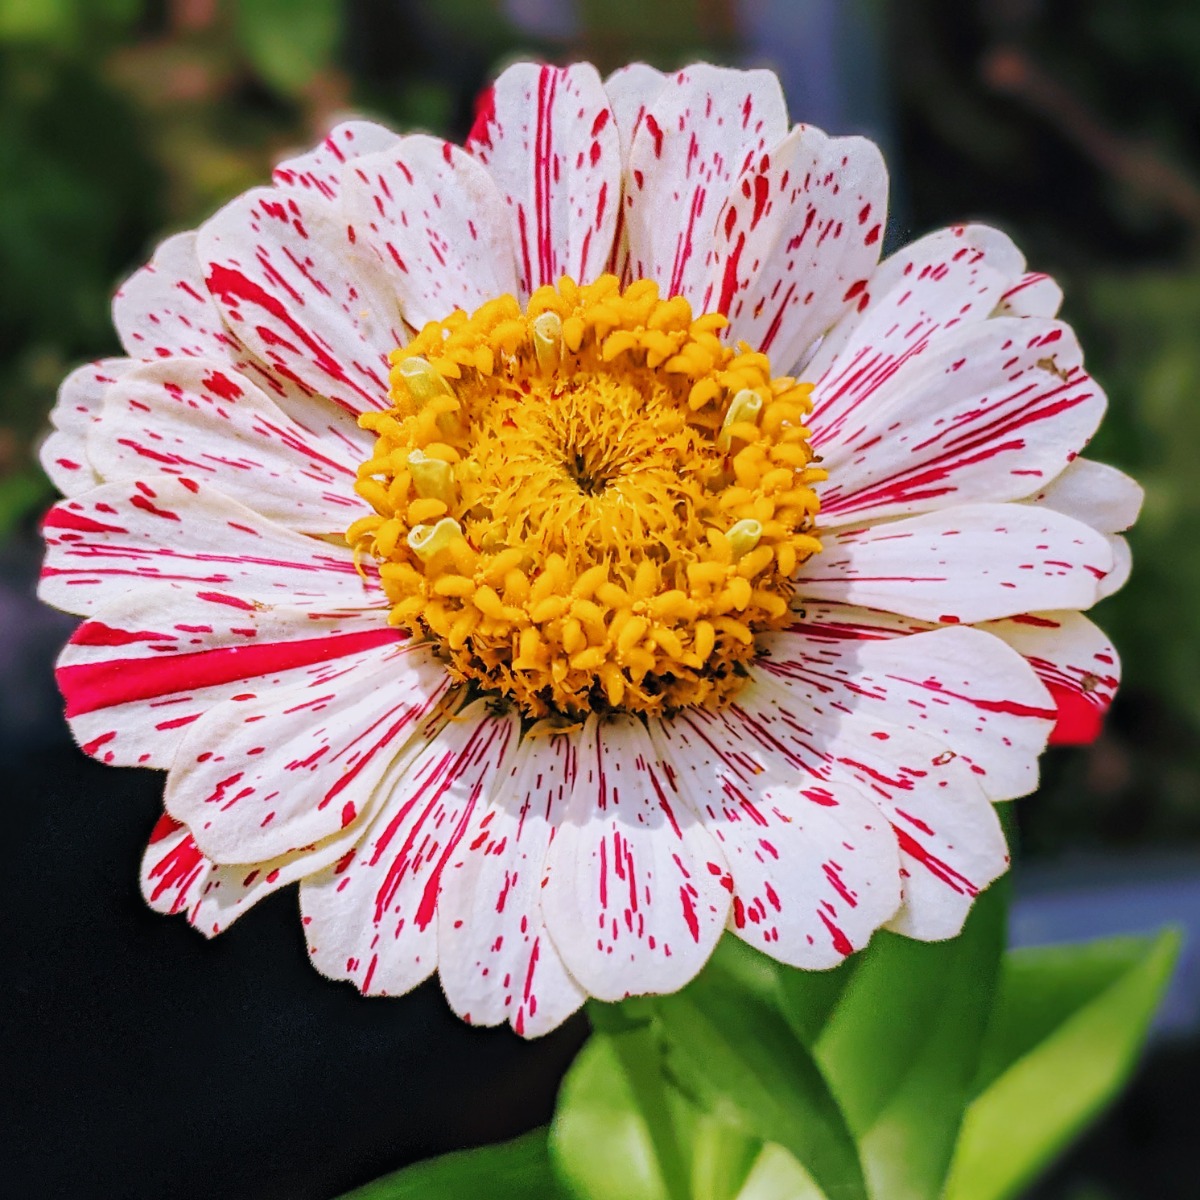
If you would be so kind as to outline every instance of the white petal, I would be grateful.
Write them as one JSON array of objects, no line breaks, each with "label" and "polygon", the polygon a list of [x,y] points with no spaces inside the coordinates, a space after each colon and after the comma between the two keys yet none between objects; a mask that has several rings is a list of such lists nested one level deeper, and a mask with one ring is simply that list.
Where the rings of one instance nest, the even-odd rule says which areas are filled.
[{"label": "white petal", "polygon": [[263,188],[243,193],[198,230],[197,247],[208,288],[224,318],[241,341],[281,377],[328,397],[353,414],[387,406],[389,353],[406,339],[395,292],[374,256],[351,243],[345,222],[327,203],[299,193]]},{"label": "white petal", "polygon": [[393,783],[414,756],[415,747],[423,746],[447,721],[447,707],[440,707],[393,762],[384,779],[364,801],[356,818],[339,832],[312,846],[262,862],[247,864],[213,864],[189,918],[191,924],[207,937],[221,933],[260,900],[286,886],[335,865],[356,845],[391,792]]},{"label": "white petal", "polygon": [[243,348],[227,328],[207,288],[198,252],[196,233],[191,231],[171,236],[160,245],[150,263],[136,271],[118,290],[113,301],[113,320],[125,351],[134,358],[147,359],[179,355],[196,355],[233,362]]},{"label": "white petal", "polygon": [[134,274],[117,293],[113,306],[115,324],[129,353],[143,360],[177,356],[197,356],[227,363],[250,377],[308,429],[347,444],[362,444],[362,435],[347,414],[297,379],[278,374],[253,356],[226,324],[206,282],[197,246],[197,232],[191,231],[165,240],[150,263]]},{"label": "white petal", "polygon": [[758,684],[740,703],[761,739],[773,739],[790,764],[801,770],[816,757],[827,771],[833,793],[840,795],[840,782],[849,778],[890,825],[898,842],[903,905],[888,927],[931,941],[958,933],[975,896],[1008,868],[1009,857],[1000,823],[971,766],[945,743],[920,732],[887,721],[879,711],[844,712],[828,706],[825,693],[807,680],[792,681],[760,671]]},{"label": "white petal", "polygon": [[981,225],[945,229],[918,240],[881,263],[855,307],[829,333],[801,374],[813,383],[812,444],[817,447],[844,439],[847,431],[859,427],[872,410],[874,394],[906,361],[925,351],[938,331],[982,320],[991,315],[1004,291],[1023,272],[1024,260],[1007,236]]},{"label": "white petal", "polygon": [[1004,293],[998,308],[998,314],[1020,317],[1038,317],[1053,318],[1058,314],[1063,298],[1062,288],[1049,276],[1042,273],[1028,273]]},{"label": "white petal", "polygon": [[40,462],[48,477],[64,495],[73,496],[99,485],[100,479],[88,457],[86,446],[88,430],[98,418],[108,387],[135,365],[132,359],[105,359],[81,367],[69,374],[60,387],[56,403],[50,414],[53,429],[43,442],[39,452]]},{"label": "white petal", "polygon": [[596,69],[585,62],[564,68],[520,62],[497,78],[490,95],[490,106],[473,130],[466,149],[488,168],[507,204],[522,296],[566,274],[586,284],[608,269],[613,247],[621,186],[619,138],[608,99]]},{"label": "white petal", "polygon": [[[1101,630],[1080,613],[1067,611],[1020,614],[1009,619],[984,623],[977,627],[1000,638],[1022,655],[1047,689],[1057,708],[1057,722],[1050,737],[1051,744],[1077,744],[1094,740],[1119,683],[1120,667],[1116,650]],[[895,615],[848,606],[803,604],[788,632],[803,637],[810,644],[804,649],[787,652],[796,663],[804,652],[815,658],[825,647],[836,657],[839,647],[858,641],[874,641],[930,631],[938,626]]]},{"label": "white petal", "polygon": [[732,707],[715,712],[699,709],[681,711],[675,718],[652,725],[654,736],[677,776],[679,787],[723,850],[730,874],[723,880],[734,896],[729,926],[745,941],[782,962],[811,969],[831,968],[865,944],[875,930],[895,912],[901,896],[897,844],[886,819],[859,787],[844,776],[834,781],[820,748],[808,747],[799,755],[788,753],[763,720],[769,701],[765,688],[749,685]]},{"label": "white petal", "polygon": [[391,150],[400,139],[396,133],[379,124],[363,120],[349,120],[336,125],[321,144],[308,152],[280,163],[274,170],[273,181],[282,190],[292,189],[329,202],[336,201],[341,191],[344,165],[363,156]]},{"label": "white petal", "polygon": [[447,723],[389,783],[390,792],[358,847],[334,866],[301,882],[301,907],[313,963],[325,976],[353,981],[364,994],[403,994],[427,978],[436,968],[439,896],[444,872],[456,854],[473,813],[518,742],[519,726],[515,716],[489,716],[481,700]]},{"label": "white petal", "polygon": [[795,579],[800,597],[855,604],[937,622],[969,624],[1043,609],[1088,608],[1099,599],[1099,583],[1112,568],[1112,551],[1103,537],[1082,523],[1048,509],[1022,504],[996,505],[975,504],[823,535],[824,550],[803,564]]},{"label": "white petal", "polygon": [[1036,318],[998,318],[945,332],[874,391],[869,412],[822,443],[822,467],[829,471],[830,483],[821,489],[821,521],[827,528],[853,521],[945,508],[965,502],[1019,500],[1064,470],[1095,432],[1105,408],[1105,396],[1083,369],[1079,346],[1069,327]]},{"label": "white petal", "polygon": [[760,671],[743,704],[760,736],[770,736],[799,768],[816,753],[824,760],[831,780],[852,779],[891,825],[899,845],[904,904],[890,927],[930,941],[958,933],[975,896],[1008,868],[1009,858],[1000,823],[974,769],[945,743],[919,731],[887,721],[878,710],[849,711],[827,704],[827,690],[811,683]]},{"label": "white petal", "polygon": [[1119,682],[1120,666],[1116,650],[1102,631],[1083,615],[1075,612],[1047,612],[1020,615],[1009,620],[989,623],[982,627],[1001,638],[1026,658],[1047,688],[1057,705],[1058,719],[1051,737],[1052,744],[1081,744],[1093,741],[1100,731],[1104,715],[1111,703]]},{"label": "white petal", "polygon": [[58,491],[68,496],[77,494],[96,486],[99,482],[99,478],[86,460],[81,440],[72,434],[53,428],[42,440],[38,448],[38,456],[44,472]]},{"label": "white petal", "polygon": [[765,636],[758,667],[795,687],[803,687],[813,695],[812,707],[817,716],[857,713],[874,720],[919,731],[966,761],[990,800],[1006,800],[1029,793],[1037,784],[1037,763],[1057,714],[1053,701],[1027,662],[998,638],[973,628],[947,628],[889,638],[884,628],[860,624],[854,609],[846,609],[844,619]]},{"label": "white petal", "polygon": [[329,663],[324,671],[297,683],[218,704],[187,729],[167,779],[164,804],[171,816],[188,824],[200,848],[214,861],[229,863],[262,862],[333,837],[356,820],[388,768],[435,709],[450,683],[447,674],[428,649],[401,644]]},{"label": "white petal", "polygon": [[604,88],[613,112],[618,133],[622,165],[627,163],[634,133],[646,109],[667,84],[668,76],[655,68],[640,62],[627,65],[616,70],[604,80]]},{"label": "white petal", "polygon": [[370,564],[356,564],[350,548],[291,532],[227,498],[188,479],[160,477],[108,484],[53,506],[42,522],[47,549],[39,590],[42,600],[65,611],[89,614],[153,583],[172,584],[186,595],[219,594],[232,598],[235,607],[285,605],[340,610],[387,606]]},{"label": "white petal", "polygon": [[698,64],[673,75],[648,104],[633,137],[626,176],[625,211],[633,278],[655,278],[664,296],[684,295],[699,313],[713,259],[713,239],[718,216],[736,178],[788,133],[786,107],[777,77],[769,71],[739,71]]},{"label": "white petal", "polygon": [[731,322],[722,335],[733,345],[742,339],[768,355],[784,374],[863,294],[877,264],[887,207],[887,172],[877,146],[863,138],[830,138],[813,127],[799,125],[780,144],[762,155],[736,182],[716,223],[715,255],[702,308],[726,313]]},{"label": "white petal", "polygon": [[[633,63],[616,70],[605,80],[604,85],[613,113],[619,139],[623,190],[627,185],[629,156],[633,137],[647,107],[664,87],[668,77],[658,70],[643,63]],[[619,204],[613,262],[613,268],[625,287],[632,281],[628,235],[625,219],[625,206],[623,196]]]},{"label": "white petal", "polygon": [[795,618],[788,630],[835,644],[841,644],[847,640],[878,640],[920,632],[926,632],[938,627],[936,623],[928,622],[894,613],[841,604],[810,601],[798,596],[793,600],[792,607]]},{"label": "white petal", "polygon": [[180,358],[139,365],[108,390],[101,416],[88,433],[88,458],[108,481],[135,481],[148,473],[185,476],[205,483],[271,520],[299,531],[337,535],[368,508],[353,492],[358,461],[341,443],[315,438],[295,422],[247,378],[221,364],[198,358]]},{"label": "white petal", "polygon": [[396,646],[404,636],[387,626],[383,612],[323,613],[285,606],[258,606],[222,592],[189,593],[152,583],[103,606],[100,618],[81,623],[61,653],[56,678],[65,698],[68,724],[85,752],[113,765],[169,768],[188,727],[217,704],[235,695],[246,701],[257,701],[288,687],[343,670],[347,663],[368,662]]},{"label": "white petal", "polygon": [[540,900],[546,877],[546,852],[563,817],[575,780],[577,760],[573,739],[566,736],[535,736],[524,739],[483,806],[478,806],[451,869],[446,872],[439,901],[438,954],[441,985],[453,1010],[472,1024],[495,1025],[507,1020],[518,1034],[534,1038],[556,1027],[581,1006],[587,996],[570,975],[545,927]]},{"label": "white petal", "polygon": [[1104,534],[1120,533],[1136,523],[1144,497],[1144,491],[1133,479],[1109,465],[1078,457],[1049,484],[1030,499],[1035,502],[1075,518]]},{"label": "white petal", "polygon": [[1127,539],[1118,535],[1108,535],[1106,539],[1112,556],[1112,567],[1100,582],[1098,598],[1104,599],[1121,589],[1128,580],[1132,569],[1132,557]]},{"label": "white petal", "polygon": [[577,780],[548,856],[548,877],[542,900],[546,924],[570,973],[590,994],[613,1002],[631,994],[668,993],[679,989],[699,972],[719,938],[729,910],[730,897],[719,881],[726,872],[723,854],[678,794],[671,771],[654,750],[644,725],[630,716],[614,717],[601,722],[590,716],[579,739]]},{"label": "white petal", "polygon": [[414,136],[399,140],[388,152],[359,158],[348,167],[344,181],[344,213],[355,240],[370,246],[387,272],[399,298],[405,319],[415,328],[447,316],[459,307],[471,312],[490,299],[517,291],[512,244],[500,194],[486,169],[460,148],[432,137]]}]

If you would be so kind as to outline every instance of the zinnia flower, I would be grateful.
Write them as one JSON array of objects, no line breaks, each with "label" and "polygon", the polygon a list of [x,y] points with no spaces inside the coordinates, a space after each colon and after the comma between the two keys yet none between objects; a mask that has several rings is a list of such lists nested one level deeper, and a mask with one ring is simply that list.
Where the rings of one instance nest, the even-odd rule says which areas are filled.
[{"label": "zinnia flower", "polygon": [[437,971],[451,1006],[466,1019],[535,1035],[556,1026],[585,1000],[676,990],[696,974],[726,928],[785,964],[830,968],[885,926],[923,940],[955,935],[975,895],[1006,869],[1006,845],[992,804],[1031,791],[1047,736],[1089,738],[1116,688],[1117,655],[1082,611],[1123,581],[1139,489],[1118,472],[1078,457],[1105,408],[1070,329],[1054,319],[1061,293],[999,233],[977,225],[937,231],[879,263],[888,176],[874,144],[789,124],[774,75],[697,66],[671,76],[635,65],[602,82],[594,68],[517,65],[488,92],[466,148],[353,120],[193,232],[171,237],[115,297],[114,318],[128,357],[92,364],[65,381],[43,462],[67,496],[46,517],[45,600],[85,617],[58,666],[69,721],[85,752],[107,762],[166,770],[165,808],[142,866],[147,901],[214,935],[269,892],[295,882],[314,965],[370,994],[402,994]]}]

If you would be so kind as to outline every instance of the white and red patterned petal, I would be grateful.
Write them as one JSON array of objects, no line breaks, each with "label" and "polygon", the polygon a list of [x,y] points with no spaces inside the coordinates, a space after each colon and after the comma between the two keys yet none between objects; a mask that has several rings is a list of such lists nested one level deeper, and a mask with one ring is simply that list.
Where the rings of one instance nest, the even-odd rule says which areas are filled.
[{"label": "white and red patterned petal", "polygon": [[261,900],[281,889],[327,867],[341,858],[361,835],[362,821],[350,824],[341,834],[312,847],[260,863],[219,864],[212,862],[202,887],[188,914],[189,923],[206,937],[211,938],[223,932]]},{"label": "white and red patterned petal", "polygon": [[864,718],[921,732],[965,761],[990,800],[1006,800],[1029,793],[1037,784],[1037,762],[1056,718],[1055,704],[1029,664],[998,638],[973,628],[946,628],[889,637],[887,623],[870,624],[852,607],[839,611],[832,606],[825,610],[825,619],[764,637],[758,667],[793,688],[806,689],[815,717],[835,721],[838,715],[861,714]]},{"label": "white and red patterned petal", "polygon": [[199,850],[187,828],[165,814],[155,824],[141,862],[140,883],[143,896],[150,908],[166,915],[185,913],[190,921],[214,866]]},{"label": "white and red patterned petal", "polygon": [[358,445],[362,439],[352,419],[296,377],[277,373],[254,356],[227,325],[210,291],[202,266],[195,230],[169,238],[160,246],[152,262],[135,273],[116,294],[113,305],[115,325],[129,354],[144,361],[175,356],[195,356],[223,362],[250,376],[305,427],[346,445]]},{"label": "white and red patterned petal", "polygon": [[197,248],[206,284],[224,318],[239,340],[284,380],[327,397],[354,415],[387,405],[389,352],[407,340],[395,291],[374,255],[351,242],[345,221],[327,203],[299,193],[261,187],[241,195],[214,216],[197,233]]},{"label": "white and red patterned petal", "polygon": [[439,901],[438,952],[440,981],[452,1009],[471,1024],[495,1025],[507,1020],[518,1034],[534,1038],[556,1027],[581,1006],[587,996],[570,975],[546,929],[540,901],[546,877],[546,854],[563,816],[576,778],[577,752],[571,736],[553,736],[536,729],[511,756],[511,767],[498,777],[485,804],[478,806],[450,869],[445,874]]},{"label": "white and red patterned petal", "polygon": [[400,140],[399,135],[384,126],[365,120],[349,120],[336,125],[321,144],[308,152],[280,163],[273,172],[273,181],[280,190],[286,191],[290,189],[333,203],[340,197],[345,165],[367,155],[390,151]]},{"label": "white and red patterned petal", "polygon": [[997,315],[1020,317],[1035,317],[1054,318],[1058,314],[1063,298],[1062,289],[1049,275],[1034,272],[1026,274],[1002,295]]},{"label": "white and red patterned petal", "polygon": [[410,745],[394,760],[384,779],[365,800],[357,805],[358,815],[337,833],[315,844],[266,861],[251,863],[211,863],[197,899],[188,912],[188,921],[206,937],[215,937],[261,900],[276,891],[335,864],[351,851],[373,819],[378,808],[391,792],[392,784],[413,756],[415,746],[422,746],[442,728],[448,719],[446,708],[440,705],[410,741]]},{"label": "white and red patterned petal", "polygon": [[869,410],[822,444],[822,466],[830,472],[830,483],[821,490],[822,527],[946,508],[963,503],[1020,499],[1064,471],[1096,430],[1106,406],[1105,395],[1083,369],[1079,346],[1070,327],[1037,318],[997,318],[945,332],[923,353],[903,365],[874,392]]},{"label": "white and red patterned petal", "polygon": [[633,138],[643,114],[668,83],[668,76],[647,64],[638,62],[617,69],[604,80],[604,87],[613,113],[618,135],[622,166],[627,163]]},{"label": "white and red patterned petal", "polygon": [[1144,490],[1133,480],[1113,466],[1078,457],[1058,476],[1030,499],[1036,503],[1070,516],[1105,534],[1115,534],[1130,528],[1137,520],[1144,498]]},{"label": "white and red patterned petal", "polygon": [[710,955],[726,922],[731,897],[720,881],[727,872],[723,853],[678,792],[672,769],[656,751],[643,723],[624,714],[603,722],[590,716],[578,738],[576,782],[548,855],[548,875],[542,901],[546,924],[569,972],[591,995],[614,1002],[630,994],[674,992],[695,976]]},{"label": "white and red patterned petal", "polygon": [[86,446],[88,429],[98,419],[107,389],[134,365],[133,360],[121,358],[98,361],[76,369],[62,383],[50,418],[53,428],[40,446],[39,456],[42,467],[53,484],[66,496],[77,495],[99,484],[100,479],[88,457]]},{"label": "white and red patterned petal", "polygon": [[87,454],[98,472],[108,481],[135,481],[148,473],[185,476],[205,483],[269,519],[296,530],[320,534],[341,533],[366,507],[353,490],[361,454],[332,439],[316,437],[290,418],[250,380],[222,364],[199,358],[175,358],[138,366],[124,375],[119,386],[110,388],[99,420],[90,427]]},{"label": "white and red patterned petal", "polygon": [[197,233],[191,231],[171,236],[160,245],[151,261],[132,275],[116,292],[113,302],[113,321],[125,351],[133,357],[145,360],[178,355],[195,355],[233,362],[243,349],[235,336],[231,334],[209,292],[197,248]]},{"label": "white and red patterned petal", "polygon": [[738,71],[699,64],[676,73],[648,103],[632,139],[625,182],[624,209],[633,278],[655,278],[664,295],[685,295],[699,314],[713,260],[713,240],[718,217],[737,177],[786,136],[788,128],[785,102],[777,78],[770,71]]},{"label": "white and red patterned petal", "polygon": [[188,824],[205,855],[220,863],[264,862],[333,836],[355,821],[389,766],[434,710],[449,686],[449,677],[427,647],[400,644],[335,661],[309,679],[218,704],[187,729],[168,776],[164,806],[173,817]]},{"label": "white and red patterned petal", "polygon": [[972,767],[945,742],[889,721],[877,708],[849,712],[828,704],[826,692],[810,680],[790,679],[764,671],[756,673],[756,684],[739,697],[739,706],[764,743],[775,748],[778,759],[802,771],[816,760],[838,795],[840,784],[849,779],[892,827],[899,850],[903,905],[890,927],[899,921],[908,935],[933,940],[957,934],[977,893],[1006,871],[1009,861],[1006,843],[997,817]]},{"label": "white and red patterned petal", "polygon": [[252,702],[285,687],[341,671],[346,662],[368,661],[403,641],[404,635],[383,623],[378,612],[325,613],[286,606],[258,606],[218,590],[195,595],[152,583],[103,607],[100,616],[81,623],[61,653],[56,676],[66,701],[66,716],[73,733],[85,752],[113,765],[169,768],[188,727],[216,704],[231,697]]},{"label": "white and red patterned petal", "polygon": [[190,924],[206,937],[215,937],[266,896],[325,866],[342,855],[359,832],[352,826],[344,836],[302,853],[258,864],[218,865],[203,855],[187,827],[164,813],[153,830],[141,864],[141,891],[150,908],[165,915],[183,914]]},{"label": "white and red patterned petal", "polygon": [[634,63],[618,69],[605,79],[604,86],[613,112],[619,140],[622,186],[622,197],[619,203],[612,259],[609,267],[620,277],[623,288],[631,281],[630,251],[625,219],[624,189],[628,186],[628,165],[633,136],[647,107],[664,87],[668,77],[658,70],[643,63]]},{"label": "white and red patterned petal", "polygon": [[[411,743],[392,763],[384,779],[359,808],[359,814],[339,832],[311,846],[258,863],[215,863],[205,858],[206,870],[187,909],[187,921],[206,937],[216,937],[266,896],[338,862],[359,840],[385,798],[389,796],[392,784],[413,756]],[[448,720],[445,710],[439,707],[414,736],[413,743],[424,745]],[[191,854],[200,853],[190,831],[166,814],[160,823],[162,827],[184,829]]]},{"label": "white and red patterned petal", "polygon": [[807,349],[859,300],[878,262],[887,208],[888,176],[879,149],[864,137],[831,138],[813,127],[799,125],[777,146],[765,151],[736,182],[716,223],[715,252],[702,307],[706,311],[720,311],[731,320],[723,335],[732,345],[743,339],[764,353],[785,373],[804,356]]},{"label": "white and red patterned petal", "polygon": [[350,164],[345,172],[343,210],[353,238],[371,247],[383,265],[398,296],[405,320],[417,330],[429,321],[442,319],[459,307],[470,312],[498,296],[517,292],[513,249],[502,198],[487,169],[456,145],[418,134],[399,141],[385,153],[366,156]]},{"label": "white and red patterned petal", "polygon": [[977,791],[947,794],[942,804],[923,815],[900,805],[893,826],[900,850],[903,902],[894,917],[885,926],[890,930],[921,941],[939,941],[958,936],[978,894],[1008,870],[1011,861],[1004,833],[994,807]]},{"label": "white and red patterned petal", "polygon": [[313,964],[329,978],[350,980],[365,994],[401,994],[418,985],[437,968],[439,900],[446,868],[456,857],[475,810],[505,768],[520,734],[516,717],[488,715],[485,703],[479,700],[445,725],[393,779],[390,792],[358,846],[332,867],[302,881],[301,908]]},{"label": "white and red patterned petal", "polygon": [[300,535],[269,521],[240,504],[187,478],[160,477],[108,484],[53,506],[42,522],[47,551],[38,593],[44,601],[71,613],[90,614],[154,583],[177,584],[184,597],[220,593],[242,608],[282,604],[341,611],[386,605],[369,564],[357,565],[349,547]]},{"label": "white and red patterned petal", "polygon": [[830,968],[867,943],[872,933],[897,910],[901,893],[897,845],[887,821],[863,791],[846,777],[831,779],[825,756],[815,747],[790,755],[760,718],[741,704],[745,691],[735,704],[717,712],[693,708],[652,726],[653,736],[689,804],[721,847],[729,873],[717,877],[733,895],[729,927],[745,941],[782,962],[813,969]]},{"label": "white and red patterned petal", "polygon": [[1099,628],[1080,612],[1059,611],[1023,614],[1008,620],[989,623],[981,627],[999,637],[1025,657],[1049,691],[1057,706],[1057,721],[1050,738],[1051,744],[1086,744],[1094,741],[1101,731],[1104,716],[1111,704],[1120,680],[1120,662],[1115,648]]},{"label": "white and red patterned petal", "polygon": [[861,426],[873,410],[875,394],[908,361],[925,351],[940,331],[986,319],[1024,268],[1024,259],[1006,236],[982,225],[945,229],[920,239],[882,262],[851,310],[828,334],[802,372],[804,378],[814,382],[811,443],[817,448],[844,440],[847,432]]},{"label": "white and red patterned petal", "polygon": [[1091,607],[1099,598],[1099,584],[1113,567],[1112,551],[1104,537],[1082,523],[1048,509],[1018,504],[973,504],[823,535],[823,550],[799,569],[795,580],[801,597],[865,606],[933,622],[970,624],[1043,609]]},{"label": "white and red patterned petal", "polygon": [[495,81],[465,148],[488,168],[507,204],[521,297],[565,274],[581,282],[590,282],[608,269],[613,249],[621,187],[619,139],[609,101],[597,71],[587,63],[564,68],[524,63],[512,66]]},{"label": "white and red patterned petal", "polygon": [[63,494],[69,496],[81,493],[97,486],[100,481],[83,452],[83,440],[74,433],[52,428],[42,440],[38,448],[38,456],[44,472],[56,489]]}]

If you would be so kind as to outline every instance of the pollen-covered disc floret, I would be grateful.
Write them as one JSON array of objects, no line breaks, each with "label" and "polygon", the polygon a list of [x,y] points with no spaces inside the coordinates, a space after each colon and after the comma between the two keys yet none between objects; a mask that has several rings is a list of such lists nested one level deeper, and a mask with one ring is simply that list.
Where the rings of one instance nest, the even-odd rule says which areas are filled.
[{"label": "pollen-covered disc floret", "polygon": [[524,312],[512,295],[431,323],[391,359],[391,411],[366,413],[359,422],[378,436],[373,457],[360,468],[357,490],[377,511],[349,528],[349,543],[378,560],[394,623],[439,643],[454,676],[512,699],[528,716],[579,715],[611,709],[656,713],[698,704],[717,705],[739,690],[757,633],[784,623],[797,565],[821,548],[812,531],[818,501],[810,485],[825,475],[813,465],[804,422],[811,389],[790,378],[772,378],[765,354],[725,347],[716,336],[726,319],[715,313],[694,318],[687,299],[660,299],[655,282],[642,280],[622,291],[613,275],[580,287],[566,277],[533,293]]}]

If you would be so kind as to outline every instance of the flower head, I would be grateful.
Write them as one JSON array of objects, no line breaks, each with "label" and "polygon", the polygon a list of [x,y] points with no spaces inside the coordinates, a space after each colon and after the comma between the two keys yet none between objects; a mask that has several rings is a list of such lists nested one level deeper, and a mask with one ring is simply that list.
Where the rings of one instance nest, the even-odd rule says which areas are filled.
[{"label": "flower head", "polygon": [[1081,612],[1123,581],[1139,489],[1119,473],[1079,457],[1105,407],[1069,328],[1053,318],[1061,295],[999,232],[975,225],[936,232],[879,262],[888,181],[874,145],[789,124],[774,76],[697,66],[670,76],[636,65],[602,81],[592,68],[516,65],[496,81],[465,148],[353,121],[192,232],[169,239],[117,295],[113,313],[128,357],[96,363],[65,381],[42,460],[67,497],[46,518],[45,599],[85,617],[58,666],[70,722],[85,751],[108,762],[166,769],[165,809],[142,866],[147,901],[215,935],[265,894],[295,881],[314,964],[368,993],[403,993],[437,970],[450,1003],[465,1019],[540,1034],[584,1001],[680,988],[700,969],[725,927],[787,964],[828,968],[886,926],[925,940],[953,936],[977,893],[1006,869],[1006,847],[992,804],[1031,791],[1045,741],[1092,737],[1117,685],[1116,652]]}]

